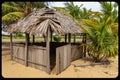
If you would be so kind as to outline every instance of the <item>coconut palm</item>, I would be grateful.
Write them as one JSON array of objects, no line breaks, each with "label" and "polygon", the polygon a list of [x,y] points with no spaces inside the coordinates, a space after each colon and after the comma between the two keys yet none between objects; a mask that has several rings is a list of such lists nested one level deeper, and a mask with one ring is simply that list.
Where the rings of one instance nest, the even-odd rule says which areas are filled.
[{"label": "coconut palm", "polygon": [[9,24],[15,21],[19,18],[24,16],[24,13],[20,11],[18,7],[17,8],[18,5],[14,2],[6,2],[2,3],[2,23],[7,24]]},{"label": "coconut palm", "polygon": [[[114,19],[113,14],[109,13],[112,11],[106,12],[102,12],[104,13],[99,12],[95,12],[90,10],[85,9],[87,8],[79,9],[77,8],[75,12],[75,13],[71,13],[74,11],[75,7],[73,3],[72,3],[68,5],[68,4],[67,2],[67,7],[69,11],[69,13],[78,21],[76,21],[84,31],[86,33],[88,33],[88,38],[91,43],[92,44],[88,44],[87,47],[88,54],[92,57],[94,61],[100,61],[104,60],[109,57],[112,57],[118,54],[118,51],[116,45],[117,47],[117,41],[115,37],[114,38],[114,33],[115,31],[111,29],[114,28],[110,26],[113,26],[113,24],[115,28],[118,24],[114,25],[114,21],[118,21]],[[113,9],[109,9],[107,10],[111,10]],[[77,14],[74,14],[76,13],[77,11]],[[115,17],[116,19],[118,18],[116,17]],[[106,11],[105,9],[104,11]]]},{"label": "coconut palm", "polygon": [[92,24],[87,23],[92,20],[87,20],[83,19],[84,24],[83,22],[83,24],[84,26],[81,25],[82,29],[87,33],[89,34],[88,37],[88,38],[91,42],[92,43],[87,46],[88,53],[94,60],[95,61],[100,61],[105,59],[109,57],[112,57],[118,54],[117,50],[118,51],[116,46],[117,44],[116,40],[114,36],[110,26],[109,23],[110,22],[108,17],[106,20],[98,20],[95,22],[91,22]]},{"label": "coconut palm", "polygon": [[82,3],[80,6],[76,5],[75,6],[73,2],[67,2],[64,4],[66,9],[70,15],[72,15],[75,19],[79,19],[80,17],[80,13],[79,15],[80,9],[83,5]]},{"label": "coconut palm", "polygon": [[[110,20],[111,20],[111,26],[110,26],[115,34],[116,37],[118,35],[118,10],[117,9],[118,8],[118,4],[115,2],[113,3],[112,2],[99,2],[102,8],[101,11],[103,12],[105,16],[104,16],[106,18],[106,17],[109,17]],[[110,17],[109,16],[110,16]]]},{"label": "coconut palm", "polygon": [[[46,2],[5,2],[3,3],[2,4],[2,24],[8,25],[13,23],[14,22],[15,22],[19,19],[23,17],[24,17],[30,13],[35,9],[37,8],[41,8],[46,6],[45,3]],[[23,34],[21,33],[16,33],[16,36],[20,34],[21,35]]]},{"label": "coconut palm", "polygon": [[118,10],[117,9],[118,5],[115,1],[114,3],[110,2],[99,2],[101,7],[102,7],[101,11],[105,14],[106,17],[111,16],[112,18],[113,23],[114,22],[118,22]]},{"label": "coconut palm", "polygon": [[31,13],[31,11],[35,8],[41,8],[46,6],[44,2],[5,2],[3,3],[2,4],[2,22],[5,24],[10,24],[18,20],[18,19],[27,15],[30,13]]},{"label": "coconut palm", "polygon": [[83,19],[89,19],[94,18],[94,19],[98,17],[101,17],[103,14],[102,13],[97,11],[92,11],[91,9],[87,9],[84,7],[85,8],[80,8],[84,5],[82,3],[80,6],[76,5],[75,6],[73,2],[66,2],[65,4],[65,8],[70,15],[73,15],[71,16],[78,20]]},{"label": "coconut palm", "polygon": [[107,2],[101,2],[102,8],[102,10],[100,11],[102,11],[104,15],[101,15],[103,16],[96,19],[82,19],[82,21],[84,25],[84,26],[85,27],[81,26],[85,32],[89,34],[88,36],[90,40],[92,43],[88,45],[88,54],[92,56],[95,61],[100,61],[109,57],[113,57],[117,55],[118,53],[118,47],[117,49],[118,43],[118,38],[116,37],[118,34],[118,24],[116,19],[118,18],[117,15],[115,16],[114,10],[116,11],[116,9],[115,9],[113,10],[114,5],[113,7],[112,4]]}]

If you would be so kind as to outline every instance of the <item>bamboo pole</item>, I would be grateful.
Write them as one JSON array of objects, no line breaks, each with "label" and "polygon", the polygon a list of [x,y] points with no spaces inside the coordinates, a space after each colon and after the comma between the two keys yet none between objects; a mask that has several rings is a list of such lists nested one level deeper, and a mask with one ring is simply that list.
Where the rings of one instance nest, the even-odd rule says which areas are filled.
[{"label": "bamboo pole", "polygon": [[47,52],[46,50],[47,55],[46,53],[47,57],[47,73],[50,74],[50,31],[49,27],[47,31],[46,42],[46,48]]},{"label": "bamboo pole", "polygon": [[28,57],[28,44],[29,38],[29,34],[24,34],[26,35],[26,39],[25,50],[25,66],[28,66],[28,61],[27,63]]},{"label": "bamboo pole", "polygon": [[13,48],[12,37],[12,33],[10,33],[10,52],[11,50],[10,54],[11,56],[11,60],[13,60]]}]

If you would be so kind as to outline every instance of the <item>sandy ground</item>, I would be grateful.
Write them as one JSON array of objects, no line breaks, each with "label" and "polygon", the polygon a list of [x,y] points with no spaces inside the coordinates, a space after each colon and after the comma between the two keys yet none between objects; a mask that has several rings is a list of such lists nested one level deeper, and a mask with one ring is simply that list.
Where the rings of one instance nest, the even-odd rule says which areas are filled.
[{"label": "sandy ground", "polygon": [[79,64],[86,64],[91,62],[80,59],[72,62],[70,66],[68,68],[58,75],[55,74],[55,67],[49,76],[46,72],[39,70],[29,67],[25,67],[24,65],[17,63],[14,61],[12,62],[10,59],[10,54],[9,56],[10,50],[4,46],[2,46],[3,50],[2,48],[2,76],[5,78],[114,78],[118,76],[118,56],[117,56],[114,58],[109,59],[112,61],[110,65],[97,65],[93,66],[79,67],[74,67],[74,64],[78,65]]}]

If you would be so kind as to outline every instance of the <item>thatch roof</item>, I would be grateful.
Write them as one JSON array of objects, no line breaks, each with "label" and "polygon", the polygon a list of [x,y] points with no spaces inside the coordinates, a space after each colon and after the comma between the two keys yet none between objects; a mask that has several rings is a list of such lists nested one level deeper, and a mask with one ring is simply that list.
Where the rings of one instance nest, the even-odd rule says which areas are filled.
[{"label": "thatch roof", "polygon": [[77,33],[82,33],[82,31],[77,23],[75,23],[71,17],[69,17],[62,13],[56,10],[49,8],[44,8],[40,9],[36,11],[34,11],[28,15],[24,18],[19,20],[17,23],[13,24],[12,24],[9,26],[5,28],[4,27],[4,31],[11,33],[15,32],[19,32],[28,33],[34,35],[39,35],[41,34],[46,35],[48,27],[50,27],[51,31],[55,32],[56,34],[60,35],[68,33],[74,34]]}]

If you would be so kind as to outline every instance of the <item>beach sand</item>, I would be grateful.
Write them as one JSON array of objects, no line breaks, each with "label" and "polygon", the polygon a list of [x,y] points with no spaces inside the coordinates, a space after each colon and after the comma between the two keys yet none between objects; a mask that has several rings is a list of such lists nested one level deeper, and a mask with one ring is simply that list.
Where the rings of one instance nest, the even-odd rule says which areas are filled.
[{"label": "beach sand", "polygon": [[29,67],[27,67],[14,61],[11,61],[10,58],[10,50],[8,49],[3,49],[3,48],[7,48],[4,46],[2,46],[2,70],[2,76],[5,78],[116,78],[118,75],[118,56],[114,57],[115,58],[110,58],[111,62],[112,61],[110,65],[97,65],[93,66],[79,67],[74,67],[74,63],[76,65],[84,64],[88,64],[91,62],[87,61],[86,61],[82,59],[77,60],[72,62],[70,66],[65,70],[59,74],[57,76],[55,73],[55,67],[52,71],[50,75],[43,71]]}]

